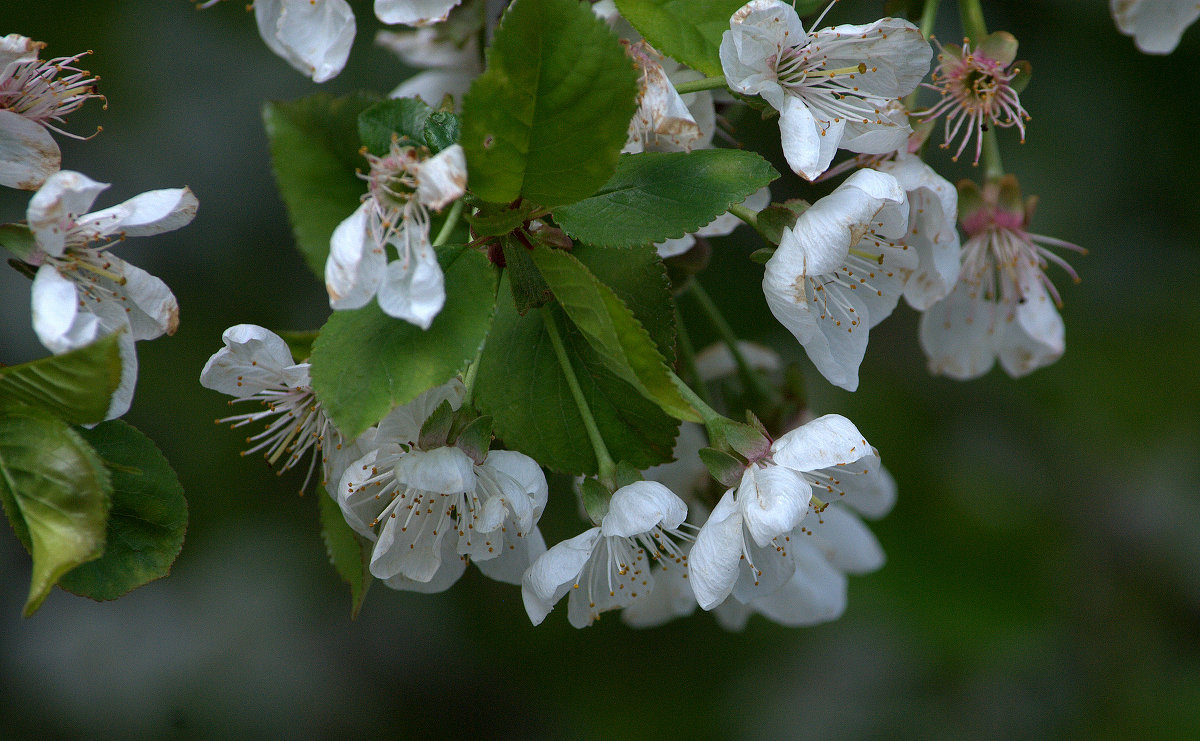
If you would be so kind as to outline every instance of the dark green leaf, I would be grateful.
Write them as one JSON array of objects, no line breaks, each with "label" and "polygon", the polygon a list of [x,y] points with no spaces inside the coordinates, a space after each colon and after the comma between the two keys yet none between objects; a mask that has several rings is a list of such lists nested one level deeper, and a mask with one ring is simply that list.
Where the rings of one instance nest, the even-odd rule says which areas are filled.
[{"label": "dark green leaf", "polygon": [[646,153],[622,156],[615,174],[598,192],[588,198],[554,210],[555,220],[568,234],[585,242],[601,246],[623,247],[681,237],[702,227],[780,175],[757,153],[728,149],[709,149],[683,153]]},{"label": "dark green leaf", "polygon": [[350,440],[381,419],[395,406],[406,403],[424,390],[448,381],[471,361],[489,331],[496,294],[496,271],[481,253],[456,247],[441,251],[438,259],[447,261],[458,255],[447,267],[444,261],[446,304],[427,331],[383,313],[374,301],[362,309],[334,312],[313,347],[311,374],[313,387],[337,428]]},{"label": "dark green leaf", "polygon": [[592,13],[589,5],[572,0],[516,0],[505,14],[488,53],[486,72],[475,80],[464,100],[462,142],[466,153],[471,190],[483,200],[506,204],[521,196],[545,206],[569,203],[591,194],[611,176],[636,107],[637,79],[631,62],[607,26]]},{"label": "dark green leaf", "polygon": [[616,0],[617,7],[629,22],[658,51],[710,76],[722,75],[719,48],[723,33],[729,30],[731,16],[744,4],[743,0]]},{"label": "dark green leaf", "polygon": [[434,155],[458,142],[461,126],[459,117],[452,112],[442,111],[434,111],[428,118],[424,127],[424,140]]},{"label": "dark green leaf", "polygon": [[312,346],[319,334],[318,330],[301,330],[297,331],[279,331],[275,333],[283,339],[288,346],[294,361],[298,363],[304,362],[311,356]]},{"label": "dark green leaf", "polygon": [[47,410],[69,423],[78,424],[91,424],[104,420],[110,404],[110,399],[120,382],[121,368],[117,334],[111,334],[79,349],[15,366],[0,368],[0,409],[26,404]]},{"label": "dark green leaf", "polygon": [[102,557],[79,566],[66,573],[60,581],[60,586],[71,592],[99,600],[111,600],[147,583],[167,575],[182,546],[188,519],[187,502],[175,472],[153,442],[138,430],[120,420],[113,420],[80,433],[92,446],[110,473],[112,485],[112,505],[107,524],[106,546]]},{"label": "dark green leaf", "polygon": [[467,217],[475,234],[479,236],[497,236],[507,234],[528,221],[530,217],[538,208],[535,204],[527,201],[521,201],[515,208],[507,205],[485,203],[479,204],[479,210]]},{"label": "dark green leaf", "polygon": [[323,279],[330,238],[336,226],[356,209],[367,187],[355,173],[366,165],[360,151],[357,123],[359,113],[376,101],[376,97],[363,94],[334,98],[326,94],[319,94],[291,102],[270,102],[264,105],[263,115],[269,141],[274,172],[280,192],[289,214],[298,247],[309,266],[319,278]]},{"label": "dark green leaf", "polygon": [[[482,358],[475,399],[481,410],[493,416],[496,434],[507,446],[530,455],[547,467],[571,474],[596,473],[597,465],[587,434],[544,327],[542,310],[520,316],[511,302],[502,300]],[[567,353],[607,447],[614,458],[642,468],[669,461],[679,423],[612,372],[560,309],[554,309]],[[580,245],[572,253],[619,296],[649,333],[669,364],[673,362],[675,337],[674,310],[662,264],[651,246],[616,251]]]},{"label": "dark green leaf", "polygon": [[422,146],[427,144],[425,134],[427,122],[433,112],[432,108],[418,98],[403,98],[380,101],[360,113],[357,121],[358,133],[362,143],[372,155],[383,156],[389,152],[393,135],[397,135],[399,144]]},{"label": "dark green leaf", "polygon": [[371,548],[346,522],[338,504],[330,497],[323,494],[318,494],[322,538],[325,544],[327,554],[338,575],[350,586],[352,601],[351,619],[358,615],[372,580],[369,568]]},{"label": "dark green leaf", "polygon": [[70,569],[100,556],[104,550],[106,525],[110,504],[110,483],[108,473],[91,447],[66,423],[44,411],[28,407],[0,411],[0,500],[19,538],[34,557],[30,589],[23,613],[27,616],[36,611],[59,578]]},{"label": "dark green leaf", "polygon": [[612,289],[602,283],[577,259],[565,251],[548,249],[539,246],[530,253],[534,262],[565,312],[610,370],[668,413],[680,419],[699,422],[700,419],[680,394],[670,376],[670,370],[647,331]]},{"label": "dark green leaf", "polygon": [[502,238],[503,250],[511,292],[518,313],[524,315],[531,309],[541,307],[553,298],[551,290],[532,259],[530,250],[514,238]]}]

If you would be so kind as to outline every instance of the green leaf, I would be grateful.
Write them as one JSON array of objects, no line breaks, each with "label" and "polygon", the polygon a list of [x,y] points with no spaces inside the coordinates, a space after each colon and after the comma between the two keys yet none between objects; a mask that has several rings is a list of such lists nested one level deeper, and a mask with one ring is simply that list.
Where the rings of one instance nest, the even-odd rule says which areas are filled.
[{"label": "green leaf", "polygon": [[551,290],[532,259],[531,251],[516,239],[505,237],[501,241],[511,292],[517,312],[523,316],[531,309],[540,307],[554,299]]},{"label": "green leaf", "polygon": [[482,253],[458,247],[442,250],[439,256],[445,274],[446,304],[427,331],[383,313],[375,301],[360,309],[334,312],[313,345],[311,373],[313,388],[336,426],[350,440],[384,417],[394,406],[406,403],[424,390],[448,381],[471,361],[489,331],[496,294],[496,271]]},{"label": "green leaf", "polygon": [[[574,474],[596,474],[597,464],[582,421],[546,333],[543,311],[530,312],[522,317],[511,302],[501,301],[481,362],[475,399],[482,412],[492,415],[496,434],[508,447],[526,453],[552,469]],[[605,443],[613,457],[643,469],[670,460],[678,422],[611,371],[582,334],[556,307],[558,323],[569,358]],[[674,308],[662,264],[651,246],[624,250],[604,249],[580,245],[571,253],[614,291],[645,328],[668,364],[673,362],[675,337]]]},{"label": "green leaf", "polygon": [[79,566],[66,573],[60,581],[60,586],[68,591],[97,600],[111,600],[147,583],[167,575],[182,546],[188,522],[188,509],[182,486],[169,463],[151,440],[135,428],[119,420],[112,420],[80,433],[100,457],[112,478],[112,505],[107,524],[106,546],[102,557]]},{"label": "green leaf", "polygon": [[331,236],[336,226],[357,208],[366,185],[355,173],[366,165],[361,155],[357,123],[359,114],[377,100],[375,96],[359,93],[340,98],[319,94],[289,102],[269,102],[264,105],[263,116],[269,141],[273,168],[280,192],[289,214],[298,247],[310,268],[322,281]]},{"label": "green leaf", "polygon": [[558,225],[573,237],[597,246],[624,247],[681,237],[702,227],[780,175],[757,153],[730,149],[709,149],[683,153],[646,153],[622,156],[615,174],[597,193],[583,200],[556,209],[554,215]]},{"label": "green leaf", "polygon": [[117,334],[111,334],[84,347],[63,354],[0,369],[0,409],[9,408],[18,404],[26,404],[44,409],[72,424],[92,424],[104,420],[110,404],[110,399],[120,382],[121,368]]},{"label": "green leaf", "polygon": [[435,154],[457,143],[460,135],[461,123],[459,117],[452,112],[442,111],[434,111],[428,118],[424,127],[424,139],[431,152]]},{"label": "green leaf", "polygon": [[423,146],[427,144],[425,136],[426,124],[434,109],[418,98],[385,99],[359,113],[357,124],[358,132],[362,143],[372,155],[382,156],[389,153],[393,134],[398,135],[400,144]]},{"label": "green leaf", "polygon": [[23,261],[28,261],[34,253],[39,249],[36,240],[28,226],[23,223],[0,224],[0,246],[5,248]]},{"label": "green leaf", "polygon": [[471,190],[485,201],[508,203],[520,196],[546,206],[569,203],[591,194],[611,176],[636,106],[637,83],[632,63],[606,24],[594,16],[589,5],[573,0],[516,0],[505,14],[487,54],[487,71],[475,80],[464,99],[461,142],[466,152]]},{"label": "green leaf", "polygon": [[19,538],[32,555],[33,563],[30,590],[23,612],[27,617],[36,611],[59,578],[70,569],[100,556],[104,549],[111,488],[108,474],[99,457],[74,429],[47,412],[29,407],[0,411],[0,500]]},{"label": "green leaf", "polygon": [[666,55],[709,76],[723,75],[719,54],[722,34],[730,29],[730,17],[744,4],[744,0],[616,0],[616,4],[621,13],[654,48]]},{"label": "green leaf", "polygon": [[473,232],[480,237],[504,235],[512,231],[526,222],[538,208],[535,204],[523,200],[515,206],[511,206],[502,204],[478,203],[478,211],[468,215],[467,219],[471,226]]},{"label": "green leaf", "polygon": [[350,586],[352,600],[351,613],[352,619],[357,617],[372,581],[369,566],[371,550],[363,539],[347,524],[337,503],[330,496],[318,495],[322,539],[325,544],[327,554],[338,575]]},{"label": "green leaf", "polygon": [[670,370],[647,331],[616,294],[593,275],[583,263],[565,251],[548,249],[540,246],[532,250],[531,257],[565,312],[613,373],[634,387],[647,398],[659,404],[665,412],[680,419],[699,422],[700,418],[680,394],[670,376]]}]

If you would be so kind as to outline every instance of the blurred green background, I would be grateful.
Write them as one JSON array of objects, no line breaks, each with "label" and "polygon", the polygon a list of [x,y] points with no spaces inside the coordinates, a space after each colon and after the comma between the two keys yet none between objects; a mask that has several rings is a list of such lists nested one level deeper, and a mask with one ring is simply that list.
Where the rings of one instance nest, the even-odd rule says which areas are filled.
[{"label": "blurred green background", "polygon": [[[18,32],[49,43],[44,57],[94,50],[85,67],[101,75],[109,109],[92,104],[70,119],[70,132],[105,131],[90,142],[61,141],[65,165],[112,185],[101,207],[151,188],[190,185],[202,204],[194,224],[176,233],[123,244],[119,254],[167,281],[182,304],[182,324],[176,336],[139,344],[141,378],[129,421],[153,437],[177,469],[188,494],[192,524],[172,576],[103,605],[56,591],[32,619],[20,619],[30,561],[7,526],[0,527],[0,737],[167,738],[389,736],[856,738],[1200,737],[1200,317],[1195,125],[1200,77],[1200,27],[1169,57],[1145,57],[1116,32],[1101,0],[985,1],[990,28],[1013,31],[1036,73],[1022,100],[1033,116],[1027,145],[1001,131],[1006,165],[1041,202],[1033,230],[1085,245],[1091,254],[1072,258],[1083,283],[1051,270],[1066,300],[1067,353],[1057,364],[1016,382],[997,371],[971,384],[930,378],[916,341],[916,313],[903,307],[873,332],[858,393],[846,394],[808,373],[812,408],[849,415],[878,449],[901,487],[896,510],[873,526],[890,558],[882,572],[851,580],[849,610],[840,622],[791,631],[756,618],[743,634],[724,634],[704,612],[657,630],[632,631],[612,617],[576,632],[558,610],[539,628],[530,627],[517,590],[469,574],[449,593],[429,597],[373,588],[358,621],[350,621],[348,592],[328,567],[318,534],[315,494],[295,495],[301,476],[275,477],[257,457],[238,458],[242,435],[211,423],[226,413],[225,399],[195,382],[226,326],[246,321],[276,328],[317,328],[328,312],[324,291],[294,252],[283,206],[274,191],[259,112],[262,100],[295,98],[319,89],[268,52],[237,1],[199,13],[183,0],[8,0],[0,5],[0,33]],[[738,329],[803,359],[791,338],[768,315],[748,255],[754,236],[741,233],[715,243],[717,280],[706,280]],[[391,89],[405,73],[392,56],[370,44],[376,25],[368,3],[357,2],[359,37],[346,72],[320,90]],[[12,364],[44,355],[29,327],[29,281],[7,269],[0,276],[0,361]],[[566,499],[553,500],[544,528],[551,543],[581,529]],[[844,0],[834,20],[864,22],[881,15],[880,1]],[[23,219],[27,194],[0,192],[0,222]],[[946,1],[938,36],[952,41],[961,35],[952,3]],[[939,155],[934,164],[952,181],[975,173]],[[771,132],[745,118],[747,138]]]}]

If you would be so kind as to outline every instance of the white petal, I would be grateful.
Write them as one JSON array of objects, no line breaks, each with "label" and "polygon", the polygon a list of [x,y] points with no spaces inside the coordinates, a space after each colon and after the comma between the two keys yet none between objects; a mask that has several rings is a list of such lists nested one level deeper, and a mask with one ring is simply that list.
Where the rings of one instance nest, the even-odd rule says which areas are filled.
[{"label": "white petal", "polygon": [[490,452],[482,467],[493,470],[509,477],[518,484],[520,489],[529,499],[532,506],[534,523],[540,518],[548,497],[548,487],[545,475],[538,463],[530,457],[515,451],[499,450]]},{"label": "white petal", "polygon": [[665,529],[676,529],[687,517],[687,508],[681,499],[660,483],[653,481],[638,481],[618,489],[611,498],[608,512],[603,518],[601,524],[602,534],[606,537],[632,537],[643,534],[660,525]]},{"label": "white petal", "polygon": [[[727,211],[694,233],[699,236],[725,236],[731,233],[744,223],[740,218]],[[740,205],[754,212],[760,211],[768,206],[770,202],[770,192],[769,187],[764,186],[746,198]]]},{"label": "white petal", "polygon": [[362,204],[336,227],[331,237],[330,251],[325,268],[325,281],[331,307],[335,309],[350,309],[361,308],[375,295],[384,278],[387,258],[383,246],[374,242],[368,222],[371,203],[367,201]]},{"label": "white petal", "polygon": [[110,271],[124,278],[124,284],[119,284],[100,277],[98,282],[108,288],[114,297],[109,300],[126,313],[126,319],[130,326],[133,339],[139,341],[157,338],[163,334],[173,335],[179,324],[179,308],[176,298],[163,281],[143,270],[112,255],[104,255]]},{"label": "white petal", "polygon": [[594,527],[570,539],[556,544],[535,560],[522,578],[522,599],[527,612],[534,625],[540,624],[556,603],[572,588],[601,536],[599,527]]},{"label": "white petal", "polygon": [[460,557],[454,551],[457,539],[445,536],[453,529],[453,519],[449,517],[449,508],[456,498],[410,488],[401,490],[396,498],[379,516],[381,525],[369,566],[371,573],[378,578],[387,579],[399,574],[420,582],[431,582],[447,560],[457,561]]},{"label": "white petal", "polygon": [[536,559],[547,551],[543,537],[538,528],[534,527],[530,532],[516,539],[511,546],[507,545],[497,557],[485,560],[473,560],[475,564],[484,575],[493,580],[516,585],[521,584],[524,573]]},{"label": "white petal", "polygon": [[656,627],[676,618],[686,617],[694,612],[697,604],[689,582],[688,571],[685,566],[672,563],[654,571],[654,587],[645,598],[640,598],[622,611],[621,618],[626,624],[636,628]]},{"label": "white petal", "polygon": [[356,31],[354,13],[344,0],[323,0],[316,2],[309,0],[256,0],[254,7],[260,33],[270,49],[287,61],[296,69],[319,83],[328,80],[339,74],[346,62]]},{"label": "white petal", "polygon": [[59,170],[61,163],[61,154],[58,146],[44,127],[12,111],[0,109],[0,186],[31,190],[40,187],[50,175]]},{"label": "white petal", "polygon": [[398,31],[380,31],[376,34],[375,43],[397,55],[405,66],[416,69],[434,69],[482,72],[477,36],[471,35],[461,44],[446,39],[437,27],[424,27],[415,29]]},{"label": "white petal", "polygon": [[734,13],[730,21],[730,30],[724,32],[719,52],[723,70],[731,89],[747,95],[760,95],[779,110],[783,106],[785,93],[768,61],[778,55],[782,49],[795,46],[805,39],[803,26],[796,12],[791,6],[777,0],[753,0]]},{"label": "white petal", "polygon": [[63,170],[50,175],[31,199],[27,211],[27,221],[40,249],[53,256],[61,256],[66,246],[66,236],[78,220],[88,211],[98,194],[109,186],[92,180],[78,172]]},{"label": "white petal", "polygon": [[1142,52],[1152,54],[1169,54],[1176,48],[1184,31],[1200,17],[1200,5],[1193,0],[1110,0],[1110,8],[1118,27],[1124,34],[1134,36],[1136,45]]},{"label": "white petal", "polygon": [[138,363],[134,341],[127,332],[122,332],[118,337],[118,347],[121,360],[121,376],[119,384],[110,400],[105,419],[110,420],[122,416],[130,407],[135,390],[138,372]]},{"label": "white petal", "polygon": [[402,572],[382,580],[388,587],[398,590],[429,594],[442,592],[454,585],[466,570],[466,559],[460,557],[453,552],[453,539],[447,538],[442,541],[438,567],[428,581],[420,581],[407,577]]},{"label": "white petal", "polygon": [[[737,366],[728,345],[722,342],[718,342],[697,353],[695,359],[696,370],[701,380],[711,381],[734,376],[737,372]],[[774,350],[763,345],[744,340],[738,340],[737,347],[740,353],[750,368],[767,373],[776,373],[782,369],[782,360]]]},{"label": "white petal", "polygon": [[781,110],[779,123],[782,147],[787,161],[794,172],[811,181],[827,169],[836,150],[840,134],[840,123],[838,130],[824,132],[811,111],[801,98],[788,95]]},{"label": "white petal", "polygon": [[746,528],[757,545],[764,548],[773,539],[794,529],[806,515],[811,494],[811,487],[798,472],[779,466],[770,466],[764,469],[752,464],[745,471],[737,489],[737,498]]},{"label": "white petal", "polygon": [[907,21],[895,18],[883,18],[872,23],[861,25],[843,25],[822,29],[813,34],[810,49],[815,55],[818,49],[829,51],[824,63],[827,68],[833,69],[866,64],[869,72],[855,76],[855,86],[864,93],[885,98],[900,98],[911,92],[925,75],[929,68],[932,50],[919,29]]},{"label": "white petal", "polygon": [[946,298],[927,309],[922,316],[919,325],[919,340],[928,360],[929,371],[934,374],[964,380],[983,376],[992,366],[995,359],[995,338],[997,318],[997,305],[980,297],[981,288],[961,280]]},{"label": "white petal", "polygon": [[419,202],[436,210],[440,210],[462,196],[465,191],[467,176],[465,153],[460,145],[454,144],[418,165],[416,173],[416,194]]},{"label": "white petal", "polygon": [[805,519],[793,540],[809,543],[816,547],[834,568],[846,573],[861,574],[872,572],[882,567],[885,561],[885,555],[878,541],[870,530],[858,517],[836,504],[831,504],[820,511],[811,512]]},{"label": "white petal", "polygon": [[78,221],[80,228],[94,231],[103,236],[118,234],[125,236],[150,236],[179,229],[192,221],[198,209],[198,199],[188,188],[148,191],[115,206],[89,214]]},{"label": "white petal", "polygon": [[830,414],[813,420],[781,436],[772,444],[772,456],[777,464],[801,472],[805,472],[852,463],[866,456],[874,455],[873,450],[852,422],[840,415]]},{"label": "white petal", "polygon": [[712,614],[720,626],[727,631],[734,632],[740,632],[744,630],[753,612],[753,608],[731,597],[723,601],[712,610]]},{"label": "white petal", "polygon": [[461,101],[479,72],[453,69],[449,70],[433,69],[416,74],[404,81],[388,94],[388,98],[419,98],[431,106],[438,106],[448,94],[456,100],[456,108],[461,108]]},{"label": "white petal", "polygon": [[726,492],[700,530],[689,555],[689,578],[698,603],[702,609],[709,610],[722,602],[731,593],[738,576],[739,563],[743,555],[743,526],[741,513],[732,489]]},{"label": "white petal", "polygon": [[34,41],[28,37],[13,33],[0,38],[0,80],[10,78],[14,71],[10,68],[16,65],[34,61],[38,58],[39,51],[44,45]]},{"label": "white petal", "polygon": [[286,342],[269,330],[253,324],[240,324],[226,329],[221,338],[225,346],[210,357],[201,373],[200,382],[205,387],[236,397],[255,395],[266,388],[281,385],[285,378],[284,369],[295,364]]},{"label": "white petal", "polygon": [[387,24],[403,24],[413,26],[420,26],[440,22],[445,20],[450,10],[458,5],[462,0],[374,0],[374,12],[379,20]]},{"label": "white petal", "polygon": [[695,237],[686,233],[683,237],[670,239],[655,244],[656,252],[660,258],[665,259],[683,254],[690,250],[695,244]]},{"label": "white petal", "polygon": [[748,542],[747,557],[739,562],[737,580],[732,591],[732,598],[747,604],[751,604],[777,591],[792,578],[796,567],[792,555],[794,538],[780,537],[763,546]]},{"label": "white petal", "polygon": [[904,295],[910,306],[923,311],[947,296],[952,289],[959,275],[961,246],[956,226],[957,210],[957,192],[953,185],[940,176],[916,156],[902,152],[895,160],[879,164],[879,169],[895,176],[909,198],[909,229],[905,240],[916,253],[919,261],[915,271],[905,284]]},{"label": "white petal", "polygon": [[429,242],[427,234],[417,226],[409,225],[393,238],[400,251],[400,259],[392,261],[387,265],[385,277],[378,291],[379,305],[386,314],[409,322],[424,329],[428,329],[444,305],[445,299],[444,277],[435,252]]},{"label": "white petal", "polygon": [[771,594],[755,601],[752,606],[758,612],[780,624],[789,627],[798,627],[818,624],[836,619],[844,612],[846,604],[846,578],[841,572],[831,566],[816,549],[801,544],[794,547],[794,560],[796,567],[794,574],[783,586]]},{"label": "white petal", "polygon": [[32,326],[41,343],[53,353],[62,353],[88,344],[98,337],[100,329],[99,321],[92,313],[80,310],[79,301],[74,283],[63,276],[50,264],[42,264],[38,269],[33,283],[31,299],[32,311]]},{"label": "white petal", "polygon": [[453,447],[443,447],[428,451],[415,450],[402,457],[395,467],[395,476],[399,482],[420,490],[440,494],[457,494],[474,491],[476,487],[476,479],[473,462],[463,451]]},{"label": "white petal", "polygon": [[1040,268],[1023,261],[1017,265],[1017,282],[1022,300],[1001,319],[1002,333],[997,346],[997,355],[1002,366],[1010,376],[1017,378],[1054,362],[1063,354],[1065,348],[1064,325],[1052,299],[1045,289]]},{"label": "white petal", "polygon": [[370,449],[360,458],[347,465],[332,493],[338,502],[347,523],[358,533],[369,540],[376,540],[377,535],[372,525],[388,502],[380,501],[375,487],[363,485],[366,479],[373,477],[372,470],[379,455],[379,449]]}]

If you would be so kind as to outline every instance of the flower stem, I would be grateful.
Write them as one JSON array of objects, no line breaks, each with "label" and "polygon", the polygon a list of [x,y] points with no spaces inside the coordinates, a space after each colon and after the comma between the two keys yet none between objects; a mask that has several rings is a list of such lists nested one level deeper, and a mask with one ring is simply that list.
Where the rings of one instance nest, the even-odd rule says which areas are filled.
[{"label": "flower stem", "polygon": [[996,130],[993,128],[983,133],[983,153],[985,181],[998,180],[1004,176],[1005,172],[1001,157]]},{"label": "flower stem", "polygon": [[702,418],[707,429],[714,422],[727,419],[711,407],[685,382],[676,374],[672,370],[671,378],[683,397],[695,410]]},{"label": "flower stem", "polygon": [[555,353],[581,417],[598,463],[598,474],[600,481],[611,489],[615,488],[616,465],[608,451],[568,357],[557,324],[556,318],[550,305],[542,308],[543,322]]},{"label": "flower stem", "polygon": [[973,47],[979,45],[987,35],[987,31],[980,0],[959,0],[959,7],[961,20],[965,34],[971,39]]},{"label": "flower stem", "polygon": [[921,16],[919,28],[923,36],[928,39],[931,35],[935,25],[937,13],[942,0],[925,0],[925,4]]},{"label": "flower stem", "polygon": [[762,400],[767,401],[772,400],[776,397],[746,360],[739,347],[737,337],[715,303],[700,284],[698,280],[693,279],[688,288],[724,342],[728,347],[738,369],[740,378],[750,392]]},{"label": "flower stem", "polygon": [[773,246],[775,242],[771,240],[758,223],[758,214],[741,204],[737,204],[729,207],[729,212],[754,229],[764,241]]},{"label": "flower stem", "polygon": [[708,77],[697,80],[682,83],[676,86],[676,91],[681,95],[693,92],[723,88],[727,87],[726,78],[722,76]]},{"label": "flower stem", "polygon": [[700,377],[696,364],[694,346],[683,322],[683,317],[676,304],[675,309],[678,351],[680,363],[683,369],[696,385],[696,393],[706,403],[711,404],[704,382]]},{"label": "flower stem", "polygon": [[447,242],[454,228],[458,223],[464,207],[464,202],[462,198],[453,203],[444,223],[443,224],[432,244],[436,247],[440,246]]}]

